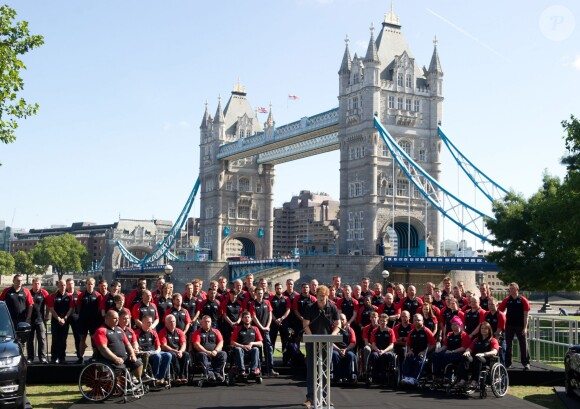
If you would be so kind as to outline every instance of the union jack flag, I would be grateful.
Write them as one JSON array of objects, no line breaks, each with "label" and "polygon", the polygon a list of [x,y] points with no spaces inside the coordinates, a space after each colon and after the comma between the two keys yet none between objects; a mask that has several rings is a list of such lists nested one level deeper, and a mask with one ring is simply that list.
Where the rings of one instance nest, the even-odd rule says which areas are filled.
[{"label": "union jack flag", "polygon": [[261,113],[266,113],[269,111],[264,107],[257,107],[258,112]]},{"label": "union jack flag", "polygon": [[300,98],[296,95],[292,95],[290,94],[289,93],[288,98],[292,100],[296,100]]}]

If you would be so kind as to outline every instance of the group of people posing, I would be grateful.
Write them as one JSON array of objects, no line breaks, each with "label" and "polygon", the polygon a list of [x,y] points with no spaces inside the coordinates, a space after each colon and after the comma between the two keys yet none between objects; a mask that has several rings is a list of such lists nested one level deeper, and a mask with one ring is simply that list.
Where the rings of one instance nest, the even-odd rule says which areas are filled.
[{"label": "group of people posing", "polygon": [[[471,356],[488,357],[499,353],[506,366],[511,366],[513,337],[518,337],[523,368],[530,369],[526,335],[529,304],[515,282],[509,285],[510,295],[500,302],[492,297],[486,284],[479,286],[479,294],[464,288],[461,281],[454,285],[447,276],[440,287],[427,282],[421,297],[414,285],[389,284],[386,288],[364,276],[357,285],[343,285],[341,277],[335,276],[329,286],[319,286],[317,280],[302,283],[299,291],[295,291],[293,280],[275,284],[272,293],[264,277],[255,284],[253,274],[231,283],[223,276],[206,286],[197,278],[186,284],[183,293],[174,292],[173,284],[159,278],[153,291],[148,290],[146,279],[139,279],[136,288],[125,297],[120,283],[88,278],[83,291],[76,290],[72,279],[58,281],[56,292],[49,295],[41,286],[40,280],[34,278],[31,289],[23,288],[21,275],[14,276],[12,287],[5,288],[0,296],[7,304],[14,322],[28,321],[32,327],[27,349],[29,363],[35,360],[35,351],[41,363],[48,362],[46,351],[46,322],[50,319],[52,335],[50,360],[54,363],[65,363],[68,333],[71,328],[75,341],[77,363],[83,362],[89,334],[93,349],[101,356],[114,362],[126,362],[140,378],[143,358],[150,362],[155,383],[163,385],[171,361],[177,383],[185,383],[191,358],[200,362],[209,380],[223,380],[226,357],[223,346],[231,346],[240,376],[260,374],[258,348],[263,350],[263,371],[265,376],[275,376],[273,350],[279,336],[283,351],[299,341],[301,333],[310,333],[317,308],[327,317],[322,333],[343,334],[343,341],[333,345],[333,379],[349,383],[356,380],[357,354],[373,368],[373,380],[385,382],[386,368],[393,364],[397,354],[402,365],[403,381],[412,384],[417,377],[424,354],[432,355],[434,380],[440,380],[445,363],[458,362],[461,382],[470,382],[469,374],[476,375],[477,365],[468,365]],[[36,337],[37,351],[33,348]]]}]

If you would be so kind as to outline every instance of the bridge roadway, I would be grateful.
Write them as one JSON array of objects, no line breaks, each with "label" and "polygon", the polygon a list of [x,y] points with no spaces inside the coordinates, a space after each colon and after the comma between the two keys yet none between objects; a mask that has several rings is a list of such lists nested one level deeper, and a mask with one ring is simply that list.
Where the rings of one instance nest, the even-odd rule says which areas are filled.
[{"label": "bridge roadway", "polygon": [[[437,270],[446,271],[457,270],[480,271],[499,271],[498,267],[496,263],[487,262],[483,257],[437,257],[433,256],[415,257],[401,257],[385,256],[383,260],[383,268],[388,270],[395,269],[426,270]],[[240,261],[229,262],[230,276],[230,280],[241,278],[250,273],[254,274],[267,269],[275,267],[285,267],[293,269],[300,270],[300,258],[282,259],[284,258],[277,258],[273,259]]]},{"label": "bridge roadway", "polygon": [[[199,409],[222,408],[266,409],[304,409],[303,403],[305,399],[306,387],[304,381],[282,376],[276,378],[264,379],[263,384],[237,384],[233,386],[200,387],[183,386],[157,392],[151,392],[139,400],[128,402],[123,408],[157,409],[162,408],[195,408]],[[486,399],[480,399],[478,395],[474,397],[468,397],[461,395],[447,395],[441,391],[418,391],[414,389],[394,391],[377,387],[370,389],[360,385],[356,387],[331,387],[331,399],[336,409],[350,408],[357,409],[412,408],[449,409],[482,408],[509,409],[541,409],[541,406],[507,395],[502,398],[496,398],[490,393]],[[69,408],[71,409],[94,409],[94,404],[80,401]],[[118,407],[118,400],[109,400],[102,407]]]}]

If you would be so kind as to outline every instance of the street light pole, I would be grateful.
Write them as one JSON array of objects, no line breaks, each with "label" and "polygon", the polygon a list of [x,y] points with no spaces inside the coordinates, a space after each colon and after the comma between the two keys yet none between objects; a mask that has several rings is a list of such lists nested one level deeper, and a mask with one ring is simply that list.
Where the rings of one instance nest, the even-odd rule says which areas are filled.
[{"label": "street light pole", "polygon": [[381,275],[383,279],[383,286],[385,294],[386,296],[387,292],[387,286],[391,284],[388,281],[390,274],[388,270],[383,270],[381,273]]}]

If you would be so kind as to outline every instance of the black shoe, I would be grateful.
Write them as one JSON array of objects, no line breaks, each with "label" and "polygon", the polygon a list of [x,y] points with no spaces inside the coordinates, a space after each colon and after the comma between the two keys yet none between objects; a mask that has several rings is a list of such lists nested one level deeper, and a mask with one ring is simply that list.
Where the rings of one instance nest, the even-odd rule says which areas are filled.
[{"label": "black shoe", "polygon": [[42,358],[40,361],[41,364],[48,364],[48,362],[46,358]]},{"label": "black shoe", "polygon": [[57,358],[53,360],[52,361],[53,364],[57,364],[57,365],[61,363],[61,360],[58,358]]},{"label": "black shoe", "polygon": [[26,360],[27,364],[32,364],[34,360],[29,358],[29,359]]},{"label": "black shoe", "polygon": [[75,362],[77,364],[82,364],[84,363],[84,359],[81,357],[82,358],[78,358]]}]

